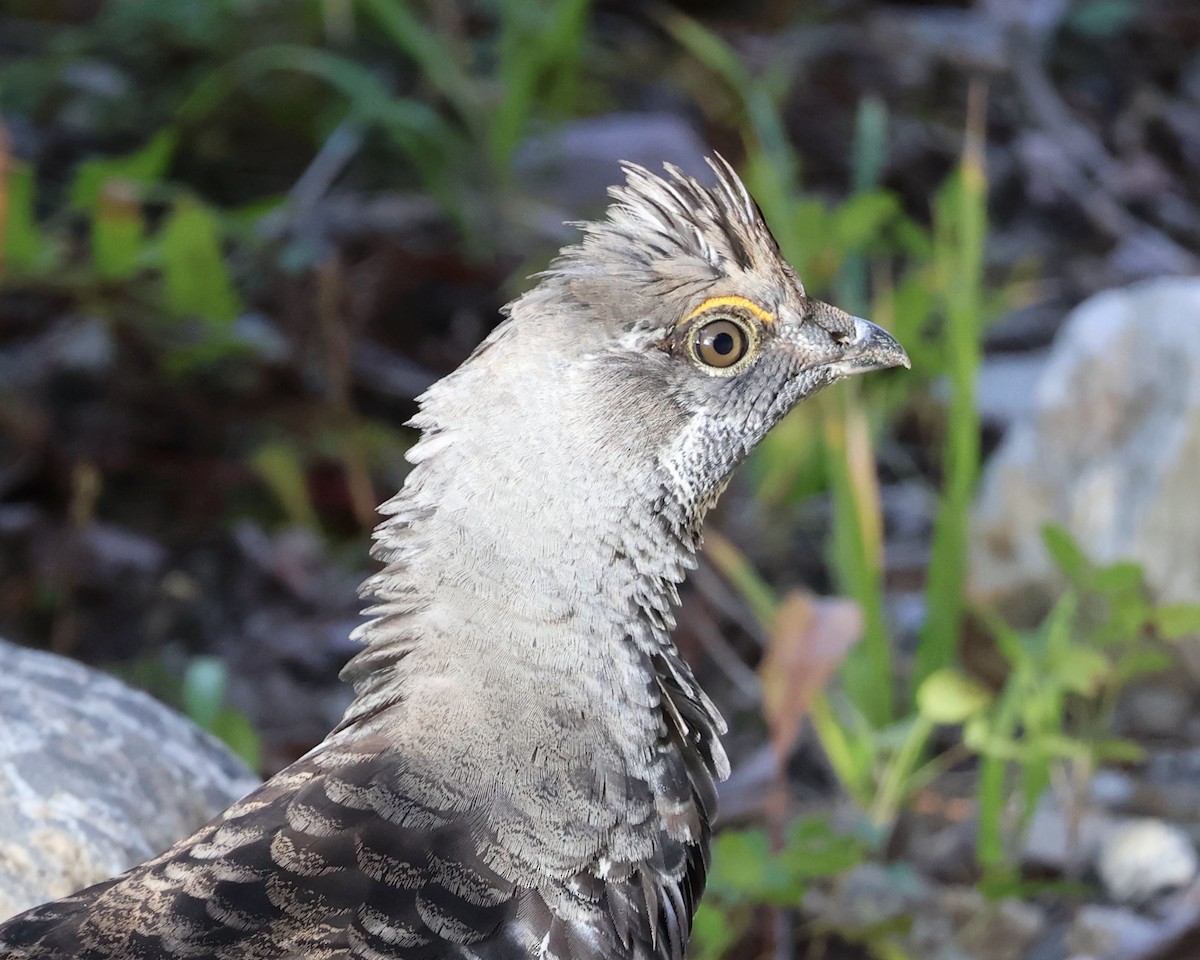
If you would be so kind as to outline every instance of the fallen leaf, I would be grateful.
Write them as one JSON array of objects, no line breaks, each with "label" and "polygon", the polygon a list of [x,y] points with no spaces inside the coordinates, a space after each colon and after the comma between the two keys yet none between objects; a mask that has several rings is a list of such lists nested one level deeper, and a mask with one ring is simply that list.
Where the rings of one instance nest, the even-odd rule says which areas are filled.
[{"label": "fallen leaf", "polygon": [[859,605],[848,599],[819,597],[806,591],[796,590],[788,594],[779,606],[768,631],[768,649],[759,667],[763,697],[763,710],[773,748],[782,768],[800,731],[802,722],[814,695],[821,690],[863,633],[863,618]]}]

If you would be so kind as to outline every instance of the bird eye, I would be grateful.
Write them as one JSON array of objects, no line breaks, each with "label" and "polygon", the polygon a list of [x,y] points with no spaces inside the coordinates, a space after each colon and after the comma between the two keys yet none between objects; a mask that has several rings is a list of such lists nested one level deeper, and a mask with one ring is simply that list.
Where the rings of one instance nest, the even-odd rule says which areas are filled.
[{"label": "bird eye", "polygon": [[727,319],[718,319],[703,324],[697,327],[694,336],[694,356],[704,365],[716,368],[727,368],[732,366],[744,357],[750,345],[750,336],[746,329],[734,321]]}]

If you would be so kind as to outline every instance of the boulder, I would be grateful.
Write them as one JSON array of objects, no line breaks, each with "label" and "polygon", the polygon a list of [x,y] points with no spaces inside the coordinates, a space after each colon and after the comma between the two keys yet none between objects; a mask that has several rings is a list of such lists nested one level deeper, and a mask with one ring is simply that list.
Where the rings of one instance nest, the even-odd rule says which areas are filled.
[{"label": "boulder", "polygon": [[1061,584],[1041,541],[1040,529],[1049,522],[1064,527],[1093,561],[1103,563],[1129,559],[1142,564],[1148,585],[1161,603],[1200,601],[1200,510],[1196,509],[1200,477],[1200,278],[1171,278],[1146,282],[1094,296],[1073,311],[1059,333],[1036,386],[1032,410],[1012,427],[985,469],[972,521],[969,591],[974,602],[1000,610],[1018,624],[1032,625],[1046,612]]},{"label": "boulder", "polygon": [[0,640],[0,921],[34,904],[58,898],[121,872],[157,854],[189,834],[258,784],[257,778],[218,741],[155,699],[103,674],[62,657],[18,647]]}]

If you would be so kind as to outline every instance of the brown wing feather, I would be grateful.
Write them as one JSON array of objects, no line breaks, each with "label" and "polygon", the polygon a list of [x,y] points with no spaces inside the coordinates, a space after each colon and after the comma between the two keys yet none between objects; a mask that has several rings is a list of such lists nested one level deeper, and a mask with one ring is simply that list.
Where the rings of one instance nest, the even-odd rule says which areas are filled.
[{"label": "brown wing feather", "polygon": [[655,862],[619,865],[603,878],[598,864],[583,864],[575,877],[520,884],[499,875],[487,862],[497,842],[485,812],[441,811],[397,790],[403,763],[392,750],[356,743],[354,753],[334,764],[321,755],[298,762],[193,836],[157,859],[64,900],[35,908],[0,926],[0,956],[7,960],[205,958],[353,957],[402,960],[524,960],[531,957],[667,960],[680,957],[704,874],[704,856],[699,846],[684,845],[665,837]]}]

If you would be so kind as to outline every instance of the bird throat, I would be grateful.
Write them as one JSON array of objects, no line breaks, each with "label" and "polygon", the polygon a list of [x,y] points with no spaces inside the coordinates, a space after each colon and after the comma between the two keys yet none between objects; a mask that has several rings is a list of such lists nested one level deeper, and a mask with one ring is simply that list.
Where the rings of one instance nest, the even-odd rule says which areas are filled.
[{"label": "bird throat", "polygon": [[[400,493],[382,506],[373,555],[385,565],[361,589],[374,603],[357,635],[368,647],[348,665],[344,677],[354,684],[357,696],[347,722],[413,696],[420,684],[466,683],[485,661],[500,681],[537,679],[537,688],[569,701],[569,690],[589,691],[584,709],[611,714],[614,725],[627,725],[630,706],[646,711],[660,671],[682,678],[687,695],[703,698],[670,640],[679,584],[694,563],[703,506],[681,502],[667,470],[651,455],[633,463],[626,451],[608,451],[585,431],[560,428],[562,410],[498,393],[494,379],[482,390],[469,363],[434,387],[414,422],[424,434],[408,456],[415,464]],[[658,717],[646,716],[647,736],[657,736]],[[511,436],[514,420],[523,424],[520,435]]]}]

